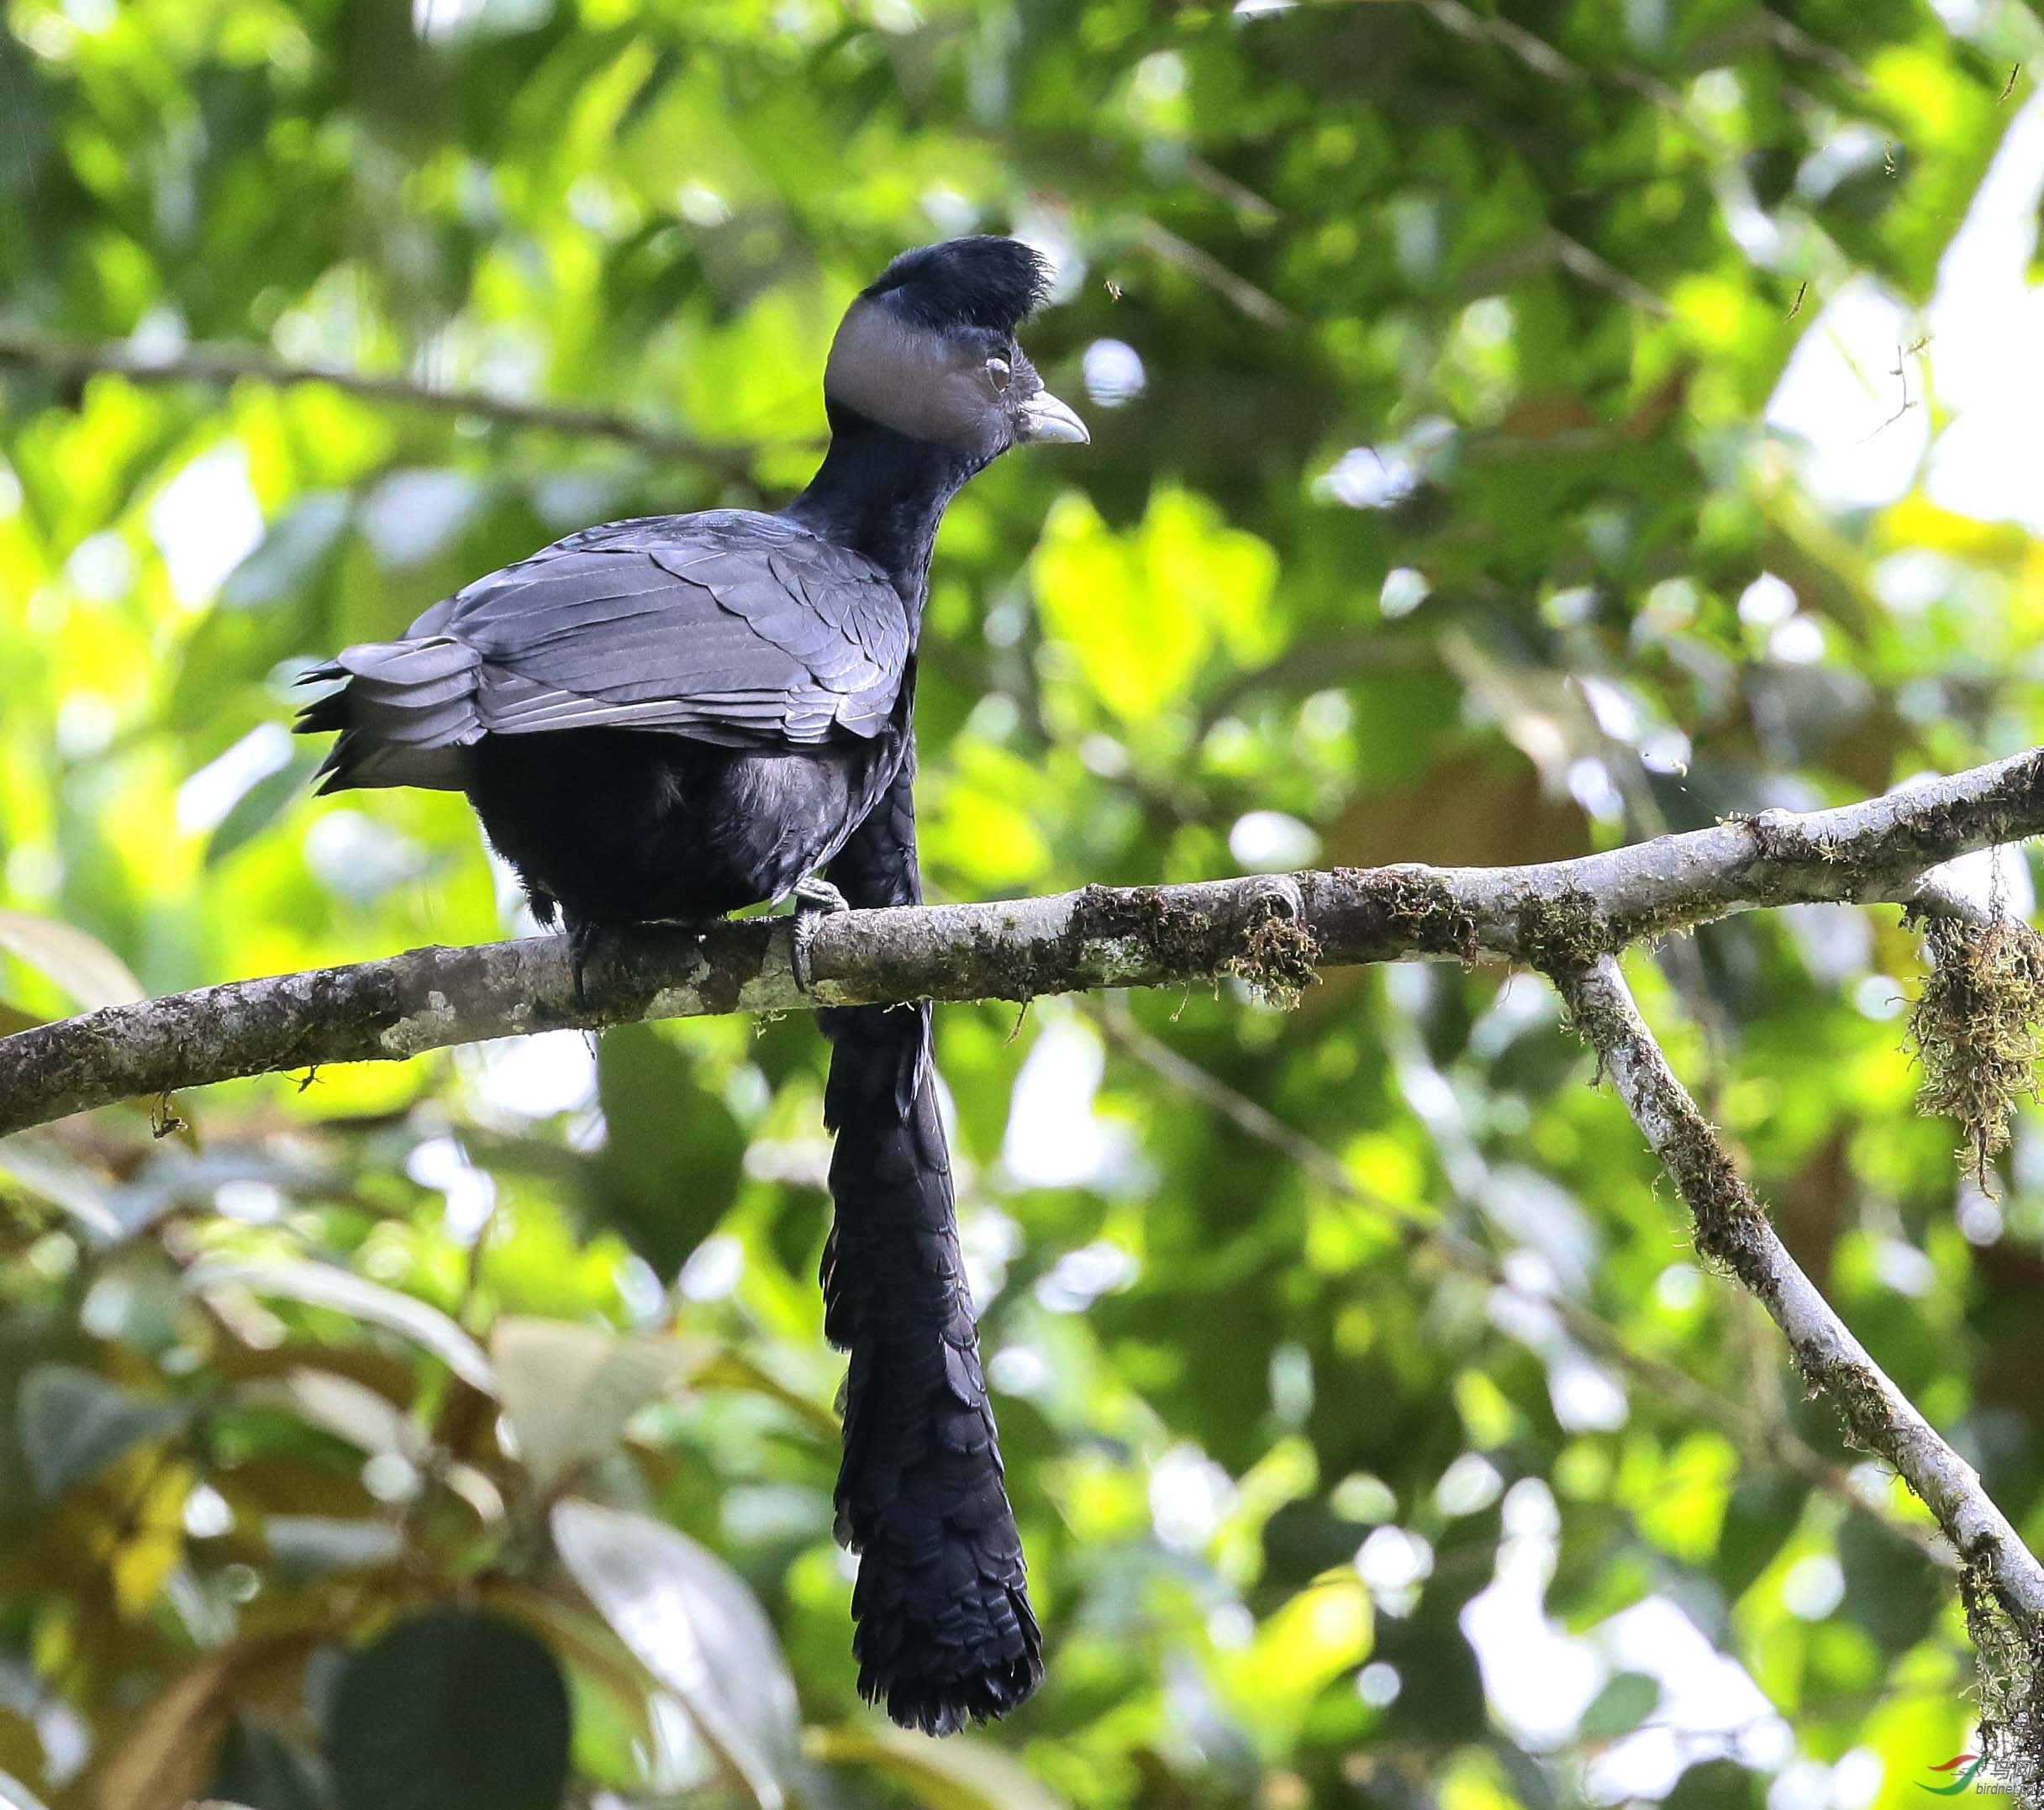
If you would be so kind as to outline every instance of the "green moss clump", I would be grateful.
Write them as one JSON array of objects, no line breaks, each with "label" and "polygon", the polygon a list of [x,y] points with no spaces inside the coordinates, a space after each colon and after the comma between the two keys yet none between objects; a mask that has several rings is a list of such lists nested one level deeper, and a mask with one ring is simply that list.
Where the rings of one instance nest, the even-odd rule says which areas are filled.
[{"label": "green moss clump", "polygon": [[1306,987],[1319,984],[1318,964],[1321,950],[1311,929],[1273,902],[1245,934],[1243,950],[1225,960],[1222,971],[1243,980],[1267,1003],[1288,1011],[1298,1008]]},{"label": "green moss clump", "polygon": [[1917,1104],[1925,1115],[1950,1116],[1960,1123],[1964,1136],[1957,1155],[1971,1176],[1984,1189],[1991,1183],[1991,1160],[2009,1144],[2013,1117],[2020,1099],[2036,1097],[2039,1019],[2044,1018],[2044,938],[2020,921],[2001,914],[1983,925],[1949,918],[1933,919],[1925,932],[1933,965],[1910,1014],[1910,1034],[1925,1071]]}]

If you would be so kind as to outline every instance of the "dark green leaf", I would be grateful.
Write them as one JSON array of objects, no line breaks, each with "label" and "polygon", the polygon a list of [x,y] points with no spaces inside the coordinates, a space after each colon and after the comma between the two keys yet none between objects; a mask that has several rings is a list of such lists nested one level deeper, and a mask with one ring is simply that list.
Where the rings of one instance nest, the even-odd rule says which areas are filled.
[{"label": "dark green leaf", "polygon": [[744,1133],[724,1101],[702,1086],[690,1057],[649,1024],[619,1026],[604,1035],[598,1050],[599,1090],[608,1137],[593,1174],[592,1212],[598,1223],[618,1231],[664,1280],[670,1281],[730,1206],[740,1175],[745,1147]]},{"label": "dark green leaf", "polygon": [[183,1403],[144,1398],[86,1370],[66,1364],[45,1363],[32,1366],[22,1381],[17,1408],[19,1437],[39,1496],[51,1501],[111,1463],[136,1444],[159,1437],[182,1425],[189,1413]]},{"label": "dark green leaf", "polygon": [[487,1615],[445,1610],[401,1622],[349,1660],[338,1681],[326,1720],[325,1749],[339,1810],[559,1810],[566,1778],[571,1730],[566,1686],[555,1658],[534,1636],[518,1626]]}]

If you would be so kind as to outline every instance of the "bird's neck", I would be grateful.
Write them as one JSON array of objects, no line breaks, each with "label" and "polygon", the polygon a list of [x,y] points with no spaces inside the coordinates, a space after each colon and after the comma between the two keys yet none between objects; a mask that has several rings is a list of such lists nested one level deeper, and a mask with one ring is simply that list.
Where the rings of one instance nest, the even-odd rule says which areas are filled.
[{"label": "bird's neck", "polygon": [[832,438],[823,463],[806,489],[782,513],[820,537],[864,555],[886,571],[916,618],[919,618],[934,542],[945,508],[957,492],[986,462],[908,436],[834,404],[830,410]]}]

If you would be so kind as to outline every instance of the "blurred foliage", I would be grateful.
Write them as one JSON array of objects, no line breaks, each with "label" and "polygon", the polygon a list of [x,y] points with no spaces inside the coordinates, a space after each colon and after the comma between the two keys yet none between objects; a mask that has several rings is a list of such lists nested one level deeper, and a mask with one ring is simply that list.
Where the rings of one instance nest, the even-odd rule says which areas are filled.
[{"label": "blurred foliage", "polygon": [[[1757,808],[1842,800],[2044,739],[2037,555],[2026,534],[1936,504],[1907,472],[1882,508],[1827,507],[1806,445],[1763,424],[1769,396],[1856,292],[1915,318],[2044,50],[2022,7],[1870,0],[1544,0],[1220,7],[1128,0],[7,0],[0,62],[0,955],[10,1024],[119,997],[507,934],[519,920],[458,798],[387,793],[314,802],[284,723],[294,672],[569,528],[628,513],[783,500],[815,456],[821,355],[846,298],[897,248],[977,225],[1023,232],[1065,273],[1030,349],[1094,428],[1089,450],[1007,460],[955,507],[940,544],[922,677],[924,855],[934,896],[969,897],[1298,865],[1546,859]],[[1043,1693],[1005,1725],[941,1745],[897,1734],[855,1701],[846,1562],[830,1539],[834,1382],[813,1275],[825,1225],[819,1042],[808,1022],[716,1021],[309,1073],[101,1113],[0,1144],[0,1797],[23,1806],[503,1806],[686,1804],[1508,1807],[1625,1799],[1795,1810],[1898,1801],[1968,1738],[1972,1663],[1947,1588],[1892,1523],[1922,1516],[1878,1470],[1853,1472],[1878,1514],[1779,1468],[1781,1429],[1852,1465],[1746,1302],[1696,1266],[1635,1135],[1531,977],[1414,970],[1330,976],[1288,1016],[1235,987],[1126,1002],[1193,1086],[1093,1002],[945,1009],[939,1033],[991,1373],[1050,1650]],[[1633,962],[1649,1007],[1831,1298],[2038,1543],[2044,1142],[2026,1118],[1994,1200],[1958,1182],[1951,1125],[1915,1117],[1899,1013],[1921,956],[1892,913],[1834,909],[1738,920]],[[577,432],[323,384],[176,380],[214,346],[435,390],[615,412],[617,430]],[[1561,1324],[1558,1295],[1731,1404],[1709,1424]],[[1868,434],[1938,429],[1910,348],[1859,393]],[[1441,1263],[1434,1225],[1493,1253],[1510,1288]],[[1326,1153],[1331,1171],[1244,1130],[1243,1099]]]}]

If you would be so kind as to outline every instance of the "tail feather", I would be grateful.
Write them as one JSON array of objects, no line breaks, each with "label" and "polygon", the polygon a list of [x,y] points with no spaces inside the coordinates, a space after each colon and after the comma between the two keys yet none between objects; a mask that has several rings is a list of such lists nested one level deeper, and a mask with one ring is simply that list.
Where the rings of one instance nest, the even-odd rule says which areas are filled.
[{"label": "tail feather", "polygon": [[844,1457],[836,1495],[839,1537],[861,1557],[853,1602],[861,1692],[902,1724],[941,1734],[1014,1708],[1041,1680],[1040,1634],[1029,1603],[1021,1543],[1007,1492],[956,1234],[951,1178],[930,1064],[927,1009],[838,1008],[824,1015],[835,1046],[825,1113],[838,1138],[830,1175],[836,1213],[822,1269],[829,1336],[851,1354],[845,1393]]},{"label": "tail feather", "polygon": [[419,640],[358,645],[302,675],[298,682],[345,681],[300,708],[295,727],[302,734],[340,732],[319,772],[319,792],[396,786],[461,789],[463,781],[460,749],[481,734],[474,701],[478,658],[473,649],[444,635]]}]

